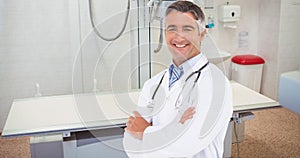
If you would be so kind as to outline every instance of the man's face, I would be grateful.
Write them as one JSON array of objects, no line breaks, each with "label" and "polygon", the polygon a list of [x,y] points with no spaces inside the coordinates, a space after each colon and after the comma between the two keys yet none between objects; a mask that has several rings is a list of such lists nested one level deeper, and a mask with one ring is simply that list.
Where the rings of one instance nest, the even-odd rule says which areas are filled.
[{"label": "man's face", "polygon": [[205,34],[204,32],[199,32],[198,26],[196,21],[194,18],[192,13],[184,13],[177,11],[171,11],[166,17],[166,28],[165,32],[166,42],[171,53],[173,57],[173,62],[178,66],[184,62],[185,61],[195,56],[200,53],[200,44]]}]

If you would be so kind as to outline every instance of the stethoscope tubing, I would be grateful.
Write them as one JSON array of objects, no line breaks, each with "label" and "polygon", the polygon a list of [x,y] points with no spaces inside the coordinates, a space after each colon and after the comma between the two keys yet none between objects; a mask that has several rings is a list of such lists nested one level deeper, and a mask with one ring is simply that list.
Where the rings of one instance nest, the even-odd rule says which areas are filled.
[{"label": "stethoscope tubing", "polygon": [[[192,89],[190,90],[190,94],[193,89],[194,89],[195,85],[200,77],[201,73],[201,71],[210,63],[208,62],[205,64],[200,68],[196,71],[192,72],[185,80],[185,82],[182,88],[182,89],[179,94],[177,98],[175,104],[175,106],[178,110],[179,106],[177,106],[178,100],[179,102],[179,97],[182,93],[182,92],[185,87],[187,82],[194,74],[198,73],[198,74],[195,80],[194,79],[194,83]],[[152,97],[151,98],[153,102],[155,97],[155,96],[158,90],[162,83],[164,77],[166,73],[166,71],[162,76],[158,85],[153,93]]]}]

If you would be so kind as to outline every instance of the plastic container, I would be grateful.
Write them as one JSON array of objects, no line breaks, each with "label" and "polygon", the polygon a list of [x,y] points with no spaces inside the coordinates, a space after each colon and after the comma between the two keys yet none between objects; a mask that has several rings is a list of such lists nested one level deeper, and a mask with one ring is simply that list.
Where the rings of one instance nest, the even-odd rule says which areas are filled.
[{"label": "plastic container", "polygon": [[264,59],[258,56],[254,55],[237,55],[232,58],[232,80],[236,81],[236,82],[240,83],[245,86],[256,91],[256,92],[260,92],[262,75],[263,65],[265,63]]}]

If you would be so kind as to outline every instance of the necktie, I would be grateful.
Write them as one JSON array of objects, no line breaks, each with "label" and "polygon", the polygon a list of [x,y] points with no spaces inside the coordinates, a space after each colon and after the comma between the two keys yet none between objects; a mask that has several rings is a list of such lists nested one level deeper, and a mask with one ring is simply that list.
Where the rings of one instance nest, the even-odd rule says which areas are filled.
[{"label": "necktie", "polygon": [[170,76],[169,81],[169,88],[171,88],[177,80],[181,79],[180,78],[183,74],[183,67],[181,66],[177,68],[178,67],[176,67],[172,64],[169,69]]}]

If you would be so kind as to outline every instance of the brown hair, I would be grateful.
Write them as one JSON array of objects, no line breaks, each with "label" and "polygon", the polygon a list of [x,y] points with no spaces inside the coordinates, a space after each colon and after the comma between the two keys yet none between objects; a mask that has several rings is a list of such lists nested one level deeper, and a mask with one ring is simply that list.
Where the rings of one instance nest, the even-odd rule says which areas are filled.
[{"label": "brown hair", "polygon": [[177,1],[173,3],[169,6],[168,7],[165,14],[167,16],[170,12],[175,10],[181,12],[185,13],[188,12],[193,14],[195,19],[201,21],[201,23],[204,22],[205,18],[204,14],[200,7],[193,3],[194,2],[186,1]]}]

